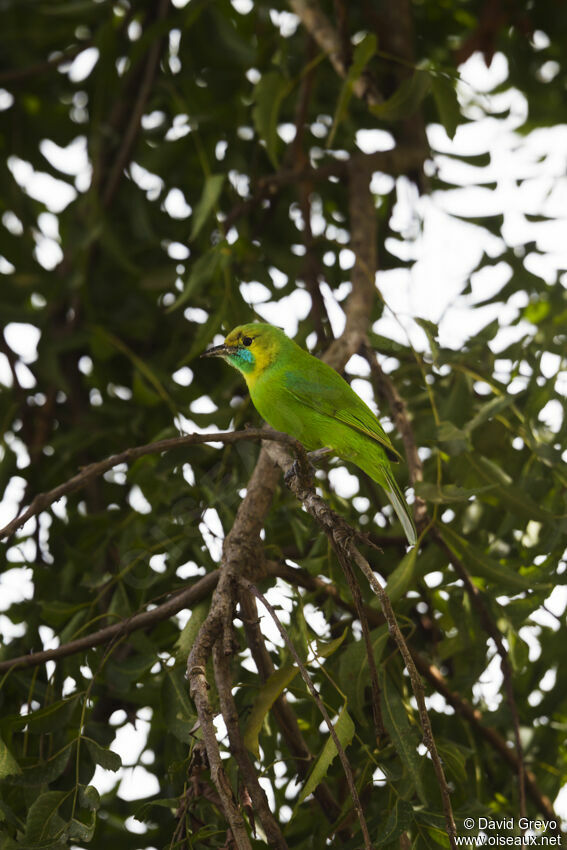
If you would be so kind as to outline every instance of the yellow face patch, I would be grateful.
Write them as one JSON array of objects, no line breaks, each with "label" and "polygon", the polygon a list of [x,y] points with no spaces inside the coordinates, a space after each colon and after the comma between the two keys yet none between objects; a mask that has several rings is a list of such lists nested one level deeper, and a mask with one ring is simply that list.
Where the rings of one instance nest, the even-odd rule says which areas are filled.
[{"label": "yellow face patch", "polygon": [[228,357],[231,363],[243,373],[248,384],[252,385],[272,361],[275,353],[273,342],[265,332],[263,333],[260,325],[251,324],[237,327],[230,332],[225,339],[225,345],[237,349],[234,354]]}]

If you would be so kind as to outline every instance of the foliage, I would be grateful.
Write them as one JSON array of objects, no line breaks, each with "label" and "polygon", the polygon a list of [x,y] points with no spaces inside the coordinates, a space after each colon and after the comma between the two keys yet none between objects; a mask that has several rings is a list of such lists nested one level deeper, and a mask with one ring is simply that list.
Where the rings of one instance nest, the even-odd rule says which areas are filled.
[{"label": "foliage", "polygon": [[[343,76],[284,4],[194,0],[190,2],[6,0],[0,8],[3,47],[0,58],[0,249],[3,379],[0,392],[2,494],[24,505],[93,462],[135,445],[202,429],[219,430],[259,423],[237,374],[220,363],[197,359],[216,335],[260,314],[276,321],[287,309],[299,317],[297,339],[322,355],[334,334],[327,312],[348,313],[350,289],[348,167],[363,159],[371,171],[406,175],[376,195],[378,276],[410,264],[393,211],[405,186],[448,198],[456,187],[442,171],[423,166],[427,127],[486,194],[494,178],[489,149],[474,156],[454,153],[438,125],[452,138],[460,126],[482,119],[493,103],[457,87],[457,66],[476,50],[506,55],[509,72],[498,91],[521,91],[527,107],[520,134],[565,121],[567,11],[552,1],[512,2],[320,3],[340,42]],[[417,488],[432,521],[418,551],[407,554],[400,530],[378,487],[354,466],[355,496],[333,491],[327,462],[316,477],[320,492],[350,524],[370,533],[383,550],[367,555],[386,582],[407,644],[444,677],[445,692],[431,675],[425,681],[433,730],[449,782],[458,826],[470,815],[519,816],[517,773],[483,728],[515,750],[513,710],[504,683],[487,703],[482,686],[496,651],[487,620],[505,642],[524,757],[537,791],[553,801],[567,779],[564,742],[567,705],[560,625],[540,615],[555,586],[565,584],[566,429],[548,425],[544,408],[564,417],[567,299],[559,271],[544,264],[537,240],[547,217],[533,214],[533,235],[521,244],[511,237],[502,211],[478,217],[469,212],[462,232],[494,237],[468,279],[504,266],[509,278],[470,313],[496,304],[502,315],[452,349],[431,321],[421,321],[421,349],[382,333],[385,306],[378,287],[367,318],[371,344],[407,407],[425,473]],[[0,681],[0,847],[228,847],[227,825],[206,765],[198,762],[201,733],[185,677],[186,656],[207,613],[210,594],[190,611],[40,666],[9,669]],[[0,554],[2,570],[26,583],[26,593],[2,602],[9,638],[0,650],[0,662],[68,642],[155,606],[219,567],[221,538],[231,529],[260,448],[252,442],[200,445],[144,457],[105,474],[31,519]],[[361,580],[381,694],[383,733],[376,738],[368,658],[345,578],[326,540],[281,481],[266,519],[262,545],[275,570],[260,583],[280,605],[290,611],[288,631],[338,729],[349,759],[375,846],[396,846],[405,832],[418,847],[447,846],[437,781],[423,749],[409,682],[371,593]],[[253,664],[242,620],[237,619],[231,667],[241,725],[289,847],[363,846],[340,760],[284,644],[267,641],[276,677],[264,684]],[[148,730],[144,747],[126,761],[148,776],[134,801],[121,791],[116,735],[137,720]],[[284,688],[314,766],[309,778],[298,781],[301,765],[273,709]],[[374,129],[391,132],[397,144],[389,160],[360,154],[357,132]],[[228,779],[249,823],[253,823],[235,760],[219,732]],[[37,329],[37,355],[20,350],[23,324]],[[547,814],[529,786],[526,811],[531,818]],[[335,809],[308,794],[324,779]],[[461,707],[469,702],[481,713],[475,724]],[[265,846],[261,831],[250,828],[252,847]],[[409,466],[395,469],[401,485],[408,487]],[[302,568],[296,583],[286,581],[290,565]],[[411,149],[414,161],[395,159]]]}]

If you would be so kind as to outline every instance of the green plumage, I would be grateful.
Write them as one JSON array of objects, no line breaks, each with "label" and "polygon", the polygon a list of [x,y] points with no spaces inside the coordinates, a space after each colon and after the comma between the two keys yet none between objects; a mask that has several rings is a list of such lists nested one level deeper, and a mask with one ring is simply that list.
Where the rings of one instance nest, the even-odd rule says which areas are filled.
[{"label": "green plumage", "polygon": [[383,487],[397,514],[410,544],[416,543],[416,532],[411,513],[403,494],[391,471],[391,461],[397,462],[399,456],[374,414],[336,371],[301,348],[278,328],[262,323],[252,323],[235,328],[226,338],[225,343],[207,353],[224,357],[244,375],[254,404],[261,416],[275,429],[290,434],[310,450],[328,447],[344,460],[353,462]]}]

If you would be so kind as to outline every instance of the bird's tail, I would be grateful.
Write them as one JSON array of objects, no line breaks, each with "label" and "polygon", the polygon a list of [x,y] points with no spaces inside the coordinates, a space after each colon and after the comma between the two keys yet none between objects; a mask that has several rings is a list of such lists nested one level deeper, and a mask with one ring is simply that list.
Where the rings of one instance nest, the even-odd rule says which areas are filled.
[{"label": "bird's tail", "polygon": [[417,541],[417,534],[411,510],[406,501],[402,491],[390,470],[383,468],[381,471],[386,481],[382,485],[401,523],[407,538],[410,545],[415,545]]}]

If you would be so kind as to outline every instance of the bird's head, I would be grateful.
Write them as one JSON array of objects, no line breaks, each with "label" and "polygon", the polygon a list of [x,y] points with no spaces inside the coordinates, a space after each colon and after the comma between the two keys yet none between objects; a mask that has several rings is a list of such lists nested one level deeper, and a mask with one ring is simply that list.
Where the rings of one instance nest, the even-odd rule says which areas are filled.
[{"label": "bird's head", "polygon": [[275,360],[279,352],[288,340],[283,331],[271,325],[262,323],[250,323],[234,328],[226,337],[224,343],[209,349],[202,354],[203,357],[216,356],[222,357],[241,372],[247,380],[256,378]]}]

